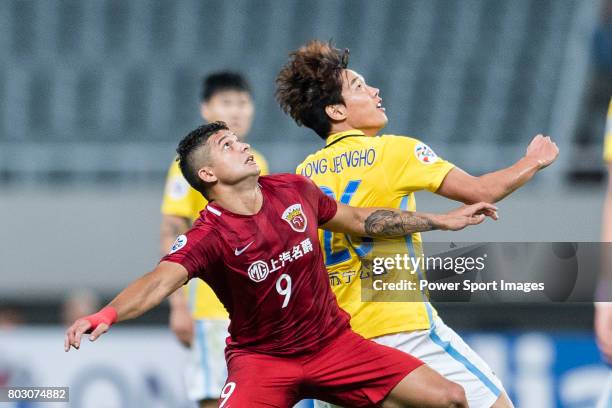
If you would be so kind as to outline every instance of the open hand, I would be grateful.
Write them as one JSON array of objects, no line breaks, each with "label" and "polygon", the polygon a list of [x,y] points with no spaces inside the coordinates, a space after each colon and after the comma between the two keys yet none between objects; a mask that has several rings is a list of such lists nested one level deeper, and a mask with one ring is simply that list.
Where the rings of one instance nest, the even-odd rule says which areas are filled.
[{"label": "open hand", "polygon": [[65,335],[64,348],[67,353],[69,351],[71,346],[79,350],[82,334],[90,333],[89,340],[94,342],[97,338],[108,330],[110,326],[105,323],[101,323],[91,332],[92,323],[86,319],[82,318],[77,320],[66,330]]},{"label": "open hand", "polygon": [[487,216],[495,220],[499,219],[497,212],[497,207],[491,204],[483,202],[464,206],[450,212],[442,217],[441,229],[455,231],[460,230],[470,225],[476,225],[482,223]]}]

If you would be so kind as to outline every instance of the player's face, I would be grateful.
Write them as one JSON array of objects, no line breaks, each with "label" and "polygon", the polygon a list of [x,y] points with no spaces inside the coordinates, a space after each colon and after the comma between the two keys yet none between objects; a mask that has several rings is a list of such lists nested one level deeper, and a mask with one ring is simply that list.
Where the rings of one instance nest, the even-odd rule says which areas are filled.
[{"label": "player's face", "polygon": [[342,74],[343,85],[342,94],[346,108],[346,123],[355,129],[366,130],[373,130],[377,131],[383,128],[387,124],[388,120],[385,109],[382,105],[382,99],[379,95],[379,89],[367,85],[364,78],[356,72],[349,69],[345,69]]},{"label": "player's face", "polygon": [[216,92],[208,101],[203,103],[201,107],[201,112],[202,116],[207,122],[222,121],[226,123],[231,130],[237,134],[240,139],[244,138],[250,130],[254,114],[254,106],[250,94],[244,91],[230,90]]},{"label": "player's face", "polygon": [[241,141],[233,131],[226,130],[222,130],[211,136],[208,142],[209,153],[211,160],[211,168],[216,179],[224,184],[234,184],[248,177],[257,176],[260,174],[260,169],[253,156],[250,149],[250,145]]}]

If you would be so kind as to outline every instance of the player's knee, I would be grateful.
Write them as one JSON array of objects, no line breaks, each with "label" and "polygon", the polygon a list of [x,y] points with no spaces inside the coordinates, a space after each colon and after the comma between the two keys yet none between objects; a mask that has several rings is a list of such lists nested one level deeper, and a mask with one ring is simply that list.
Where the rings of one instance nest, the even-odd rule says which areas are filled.
[{"label": "player's knee", "polygon": [[460,408],[468,406],[466,397],[464,389],[459,385],[455,383],[450,382],[446,388],[445,386],[444,403],[442,404],[444,407],[455,408]]}]

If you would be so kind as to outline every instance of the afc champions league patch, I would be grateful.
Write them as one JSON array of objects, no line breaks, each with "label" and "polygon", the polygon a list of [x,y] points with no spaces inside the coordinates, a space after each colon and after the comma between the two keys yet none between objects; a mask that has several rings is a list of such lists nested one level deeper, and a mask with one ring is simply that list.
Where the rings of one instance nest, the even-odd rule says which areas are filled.
[{"label": "afc champions league patch", "polygon": [[438,157],[434,151],[427,145],[423,143],[418,143],[415,147],[414,152],[417,159],[421,162],[425,164],[431,164],[435,163],[438,159]]},{"label": "afc champions league patch", "polygon": [[187,194],[190,186],[183,176],[179,175],[175,176],[168,180],[166,187],[166,190],[169,197],[174,200],[179,200],[184,198]]},{"label": "afc champions league patch", "polygon": [[172,254],[176,252],[185,246],[187,242],[187,238],[185,235],[182,235],[178,236],[171,248],[169,254]]},{"label": "afc champions league patch", "polygon": [[282,219],[286,221],[291,227],[291,228],[297,232],[304,232],[307,226],[307,220],[300,203],[292,205],[285,210],[282,215]]}]

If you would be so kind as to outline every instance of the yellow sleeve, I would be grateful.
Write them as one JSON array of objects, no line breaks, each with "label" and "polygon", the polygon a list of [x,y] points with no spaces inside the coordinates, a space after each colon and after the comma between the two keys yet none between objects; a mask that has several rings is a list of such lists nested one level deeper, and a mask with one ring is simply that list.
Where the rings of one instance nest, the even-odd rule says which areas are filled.
[{"label": "yellow sleeve", "polygon": [[607,116],[604,145],[604,160],[608,163],[612,163],[612,99],[611,99]]},{"label": "yellow sleeve", "polygon": [[266,160],[262,154],[254,150],[252,150],[253,156],[261,171],[261,175],[268,175],[269,173],[269,168],[267,160]]},{"label": "yellow sleeve", "polygon": [[408,193],[425,189],[433,192],[437,191],[445,177],[454,165],[437,156],[433,150],[424,143],[416,139],[402,136],[383,135],[383,162],[387,180],[393,190],[403,193]]},{"label": "yellow sleeve", "polygon": [[188,218],[192,221],[198,218],[200,211],[205,207],[207,202],[201,194],[190,186],[184,178],[176,161],[174,161],[170,167],[168,173],[162,201],[161,212],[165,215],[171,215]]}]

